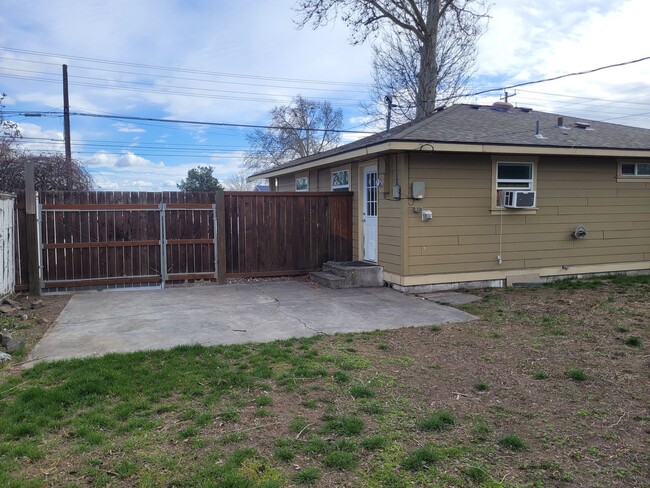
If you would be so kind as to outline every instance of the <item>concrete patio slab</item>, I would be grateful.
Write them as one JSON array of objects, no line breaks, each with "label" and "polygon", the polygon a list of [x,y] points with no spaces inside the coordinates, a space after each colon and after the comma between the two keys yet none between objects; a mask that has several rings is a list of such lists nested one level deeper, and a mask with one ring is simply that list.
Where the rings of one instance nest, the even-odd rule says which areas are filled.
[{"label": "concrete patio slab", "polygon": [[431,293],[427,293],[419,294],[419,296],[427,300],[428,300],[445,305],[461,305],[475,302],[481,300],[481,297],[471,294],[459,292],[433,292]]},{"label": "concrete patio slab", "polygon": [[204,286],[150,291],[104,292],[77,294],[72,297],[55,324],[35,347],[30,356],[31,362],[101,355],[106,353],[169,348],[183,344],[201,344],[208,345],[271,341],[279,339],[345,332],[357,332],[468,321],[477,318],[467,313],[387,288],[332,289],[318,287],[302,280],[216,286]]}]

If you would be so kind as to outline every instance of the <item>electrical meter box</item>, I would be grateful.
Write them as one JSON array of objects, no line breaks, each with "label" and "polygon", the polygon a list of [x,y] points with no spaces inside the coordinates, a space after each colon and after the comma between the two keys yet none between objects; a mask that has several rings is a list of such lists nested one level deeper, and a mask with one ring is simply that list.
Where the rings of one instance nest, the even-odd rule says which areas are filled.
[{"label": "electrical meter box", "polygon": [[425,197],[425,183],[422,181],[413,181],[412,184],[411,190],[411,194],[413,199],[421,199]]}]

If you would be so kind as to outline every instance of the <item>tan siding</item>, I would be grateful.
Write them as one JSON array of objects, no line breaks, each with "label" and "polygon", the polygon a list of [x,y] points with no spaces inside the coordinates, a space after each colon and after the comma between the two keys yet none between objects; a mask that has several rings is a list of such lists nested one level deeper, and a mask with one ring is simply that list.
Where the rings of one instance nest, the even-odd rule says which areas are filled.
[{"label": "tan siding", "polygon": [[[524,214],[515,210],[504,211],[502,215],[491,215],[492,164],[490,155],[455,155],[440,153],[411,154],[408,181],[425,181],[426,197],[413,205],[433,211],[433,221],[422,222],[419,214],[408,212],[407,276],[431,274],[474,272],[502,272],[502,276],[531,268],[591,265],[647,261],[650,252],[650,185],[646,182],[616,182],[617,161],[612,158],[540,157],[537,168],[537,211],[533,214]],[[570,234],[580,223],[588,229],[587,240],[574,240]],[[502,265],[497,262],[497,255],[503,256]]]}]

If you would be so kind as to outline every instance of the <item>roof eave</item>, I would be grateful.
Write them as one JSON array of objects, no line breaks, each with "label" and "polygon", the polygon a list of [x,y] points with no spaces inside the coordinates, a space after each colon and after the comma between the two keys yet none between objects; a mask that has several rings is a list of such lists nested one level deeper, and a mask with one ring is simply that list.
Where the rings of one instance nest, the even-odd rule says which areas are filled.
[{"label": "roof eave", "polygon": [[300,164],[270,170],[252,175],[247,180],[275,177],[320,167],[342,164],[354,160],[362,160],[385,153],[399,151],[442,152],[455,152],[505,154],[571,156],[629,157],[650,157],[650,149],[570,147],[556,146],[518,145],[476,143],[459,143],[420,141],[401,141],[387,141],[313,160]]}]

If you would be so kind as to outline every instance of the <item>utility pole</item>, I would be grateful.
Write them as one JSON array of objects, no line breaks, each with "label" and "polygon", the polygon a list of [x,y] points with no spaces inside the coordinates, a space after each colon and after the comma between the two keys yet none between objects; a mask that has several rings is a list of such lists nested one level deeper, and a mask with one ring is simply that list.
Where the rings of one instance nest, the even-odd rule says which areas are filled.
[{"label": "utility pole", "polygon": [[386,95],[384,99],[384,101],[387,107],[386,127],[386,131],[389,131],[391,126],[391,117],[392,113],[393,99],[391,95]]},{"label": "utility pole", "polygon": [[64,112],[64,138],[65,150],[66,172],[66,189],[71,191],[72,181],[72,163],[71,152],[70,119],[69,99],[68,90],[68,78],[67,65],[63,63],[63,90]]}]

